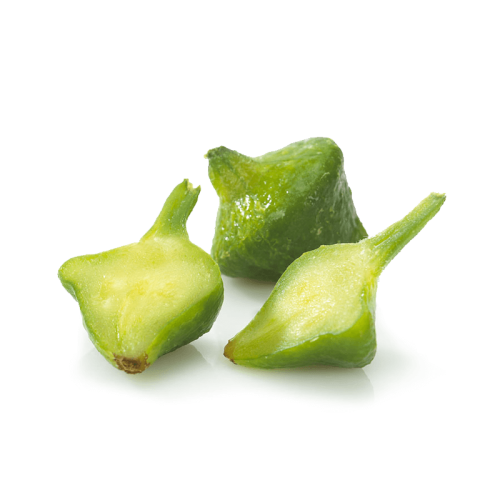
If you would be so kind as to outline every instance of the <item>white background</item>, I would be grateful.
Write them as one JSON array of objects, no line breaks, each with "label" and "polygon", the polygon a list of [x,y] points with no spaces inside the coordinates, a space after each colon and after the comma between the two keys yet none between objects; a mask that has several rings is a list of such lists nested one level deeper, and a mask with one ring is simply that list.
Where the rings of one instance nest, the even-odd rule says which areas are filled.
[{"label": "white background", "polygon": [[[499,47],[497,1],[274,2],[18,1],[0,3],[0,133],[2,273],[1,388],[1,496],[6,499],[141,498],[197,499],[362,498],[499,498],[499,352],[498,293]],[[360,217],[371,236],[402,217],[433,190],[449,196],[441,211],[384,271],[379,284],[377,312],[378,354],[365,369],[312,368],[265,371],[234,366],[222,356],[223,346],[253,317],[273,288],[268,284],[225,278],[225,302],[213,330],[197,341],[161,359],[141,375],[130,376],[113,368],[95,351],[82,326],[78,306],[57,280],[57,268],[69,257],[102,251],[138,240],[153,223],[171,189],[186,177],[203,189],[187,227],[192,241],[209,252],[219,201],[208,179],[205,152],[221,144],[253,157],[315,135],[333,138],[344,152],[346,173]]]}]

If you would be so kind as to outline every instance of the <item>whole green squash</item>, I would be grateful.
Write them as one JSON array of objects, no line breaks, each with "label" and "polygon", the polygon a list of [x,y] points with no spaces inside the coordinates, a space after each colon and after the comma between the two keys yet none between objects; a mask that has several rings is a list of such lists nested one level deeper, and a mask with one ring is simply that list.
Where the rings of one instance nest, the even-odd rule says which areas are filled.
[{"label": "whole green squash", "polygon": [[326,138],[313,138],[292,144],[280,150],[252,158],[223,147],[210,150],[206,156],[209,160],[209,177],[220,199],[212,250],[212,255],[223,273],[229,276],[250,278],[268,281],[276,281],[290,264],[304,253],[324,245],[355,242],[365,238],[367,234],[357,215],[343,167],[343,154],[333,140]]}]

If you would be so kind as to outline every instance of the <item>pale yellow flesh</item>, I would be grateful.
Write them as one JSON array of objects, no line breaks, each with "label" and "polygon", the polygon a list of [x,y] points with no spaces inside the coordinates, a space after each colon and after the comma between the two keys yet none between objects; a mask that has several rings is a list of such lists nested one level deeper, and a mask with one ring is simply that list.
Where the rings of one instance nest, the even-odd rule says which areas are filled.
[{"label": "pale yellow flesh", "polygon": [[186,239],[173,236],[157,240],[153,238],[96,255],[78,257],[67,262],[61,270],[62,277],[71,284],[76,294],[89,331],[99,345],[101,351],[105,351],[110,355],[121,355],[133,358],[142,355],[165,326],[190,306],[211,292],[218,279],[213,263],[208,255]]},{"label": "pale yellow flesh", "polygon": [[315,251],[315,255],[308,259],[304,258],[306,254],[291,265],[289,271],[294,266],[300,267],[300,273],[288,272],[277,285],[270,298],[238,339],[238,358],[253,358],[290,348],[325,333],[342,333],[354,324],[366,308],[368,290],[366,285],[375,281],[375,277],[370,277],[366,262],[370,257],[370,250],[362,244],[342,244],[333,246],[325,246]]}]

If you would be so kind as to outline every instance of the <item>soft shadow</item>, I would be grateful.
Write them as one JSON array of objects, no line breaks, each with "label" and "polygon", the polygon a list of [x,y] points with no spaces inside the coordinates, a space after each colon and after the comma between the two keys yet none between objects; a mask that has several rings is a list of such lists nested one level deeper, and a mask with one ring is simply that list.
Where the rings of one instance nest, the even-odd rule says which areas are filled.
[{"label": "soft shadow", "polygon": [[317,366],[294,368],[265,370],[235,366],[236,370],[245,370],[248,377],[254,377],[276,388],[290,392],[300,393],[301,395],[318,396],[322,398],[339,398],[349,400],[372,400],[374,396],[374,390],[369,378],[362,368],[342,368],[327,366]]},{"label": "soft shadow", "polygon": [[268,298],[274,287],[275,284],[255,281],[243,278],[232,278],[223,276],[225,298],[219,316],[214,324],[210,335],[214,335],[222,341],[226,341],[235,335],[251,321]]},{"label": "soft shadow", "polygon": [[244,296],[247,298],[254,300],[263,304],[267,299],[271,293],[275,285],[275,282],[270,282],[258,281],[245,278],[235,278],[223,276],[224,287],[228,290],[233,290]]},{"label": "soft shadow", "polygon": [[395,378],[399,378],[413,370],[413,361],[403,354],[404,353],[393,348],[385,348],[379,349],[373,362],[367,367],[370,374],[380,376]]},{"label": "soft shadow", "polygon": [[114,367],[109,363],[94,349],[81,358],[80,368],[84,373],[86,377],[93,379],[101,384],[106,383],[120,383],[131,384],[135,386],[148,386],[160,384],[181,378],[187,374],[191,375],[204,370],[209,366],[203,357],[193,345],[187,345],[161,357],[153,364],[143,372],[138,374],[132,375],[126,373]]},{"label": "soft shadow", "polygon": [[408,353],[391,346],[385,347],[379,349],[375,358],[371,364],[365,369],[377,388],[377,392],[382,393],[388,391],[392,391],[397,387],[403,386],[411,381],[419,372],[419,367],[414,358],[408,356]]},{"label": "soft shadow", "polygon": [[183,377],[185,373],[191,374],[196,371],[197,372],[206,368],[208,364],[200,353],[193,345],[189,344],[178,349],[161,357],[150,367],[138,376],[134,377],[133,383],[142,384],[149,384],[168,379]]}]

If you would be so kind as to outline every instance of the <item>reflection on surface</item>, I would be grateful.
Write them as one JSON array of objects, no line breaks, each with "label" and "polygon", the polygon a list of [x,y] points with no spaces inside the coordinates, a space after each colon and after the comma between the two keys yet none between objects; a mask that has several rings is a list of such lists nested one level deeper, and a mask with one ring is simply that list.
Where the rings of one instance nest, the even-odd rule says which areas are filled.
[{"label": "reflection on surface", "polygon": [[384,340],[381,342],[384,346],[378,348],[377,354],[371,364],[364,368],[377,388],[378,392],[392,391],[396,387],[403,387],[412,381],[414,378],[419,376],[419,369],[418,365],[412,357],[405,351],[397,348],[391,343],[390,339],[385,339],[383,331],[380,337]]},{"label": "reflection on surface", "polygon": [[238,370],[246,370],[248,377],[254,377],[267,384],[271,387],[280,391],[295,392],[301,396],[307,395],[330,399],[334,398],[349,399],[373,399],[374,395],[373,387],[367,375],[363,369],[357,368],[350,369],[327,366],[317,366],[294,368],[267,370],[234,366]]},{"label": "reflection on surface", "polygon": [[193,345],[187,345],[176,350],[161,357],[142,373],[134,375],[130,375],[114,367],[110,364],[94,349],[87,353],[82,359],[80,367],[87,377],[91,377],[101,383],[120,382],[137,386],[149,386],[168,381],[168,383],[174,380],[182,378],[186,375],[186,372],[199,375],[208,365],[202,356]]}]

